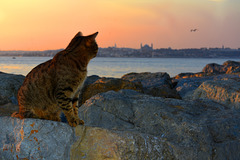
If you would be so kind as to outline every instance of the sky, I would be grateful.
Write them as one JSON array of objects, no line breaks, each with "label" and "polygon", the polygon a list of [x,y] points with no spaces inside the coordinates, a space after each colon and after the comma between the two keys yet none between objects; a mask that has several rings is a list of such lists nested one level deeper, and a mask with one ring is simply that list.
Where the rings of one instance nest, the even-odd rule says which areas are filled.
[{"label": "sky", "polygon": [[[0,50],[44,50],[65,48],[77,32],[81,31],[85,36],[99,31],[97,42],[100,47],[107,47],[116,45],[119,47],[140,48],[141,43],[150,45],[152,42],[154,48],[167,48],[169,47],[178,49],[183,48],[222,47],[240,48],[240,0],[100,0],[4,0],[0,0]],[[191,29],[197,29],[197,32],[191,32]]]}]

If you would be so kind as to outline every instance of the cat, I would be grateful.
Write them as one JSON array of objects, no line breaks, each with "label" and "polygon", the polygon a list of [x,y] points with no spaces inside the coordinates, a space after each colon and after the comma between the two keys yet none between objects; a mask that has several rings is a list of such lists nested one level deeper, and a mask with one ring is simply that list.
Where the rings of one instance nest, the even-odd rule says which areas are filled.
[{"label": "cat", "polygon": [[65,50],[61,51],[55,55],[52,59],[41,64],[37,66],[29,72],[24,81],[22,85],[18,91],[18,95],[17,97],[19,105],[19,111],[18,116],[21,118],[37,118],[50,120],[57,121],[61,121],[60,113],[63,112],[70,126],[75,127],[80,124],[84,125],[84,121],[79,119],[78,114],[78,100],[80,91],[87,76],[87,66],[89,62],[92,58],[96,57],[98,50],[98,46],[95,39],[98,33],[98,32],[88,36],[83,36],[79,31],[71,41]]}]

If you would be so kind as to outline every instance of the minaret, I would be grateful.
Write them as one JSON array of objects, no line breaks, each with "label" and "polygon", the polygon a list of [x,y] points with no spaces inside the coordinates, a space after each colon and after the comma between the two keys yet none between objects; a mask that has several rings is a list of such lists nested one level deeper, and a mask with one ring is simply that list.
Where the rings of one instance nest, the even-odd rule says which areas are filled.
[{"label": "minaret", "polygon": [[153,49],[153,43],[151,43],[151,49]]}]

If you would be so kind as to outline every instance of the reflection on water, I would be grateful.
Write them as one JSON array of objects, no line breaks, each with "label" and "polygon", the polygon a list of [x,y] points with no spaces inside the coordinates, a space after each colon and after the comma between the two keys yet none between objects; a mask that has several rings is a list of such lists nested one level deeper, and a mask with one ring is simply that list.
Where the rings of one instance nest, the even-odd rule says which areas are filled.
[{"label": "reflection on water", "polygon": [[28,72],[32,69],[39,64],[44,62],[52,58],[50,57],[15,57],[15,59],[14,59],[11,57],[0,57],[0,71],[3,72],[15,74],[18,74],[27,75]]},{"label": "reflection on water", "polygon": [[228,60],[232,60],[239,61],[240,59],[218,59],[190,58],[109,58],[100,57],[93,59],[90,63],[88,69],[90,75],[96,74],[97,75],[109,77],[120,77],[127,73],[134,72],[167,72],[172,77],[180,73],[187,72],[201,72],[205,65],[211,63],[216,63],[221,64],[226,61]]},{"label": "reflection on water", "polygon": [[[170,74],[170,76],[174,76],[180,73],[187,72],[200,72],[206,64],[212,63],[216,63],[221,64],[227,60],[231,60],[240,61],[240,59],[206,59],[200,58],[196,59],[192,58],[113,58],[97,57],[90,61],[88,68],[88,75],[96,75],[108,77],[120,77],[126,73],[135,72],[166,72]],[[33,68],[39,64],[45,62],[53,57],[17,57],[14,59],[11,57],[0,57],[0,71],[8,73],[19,74],[25,75]]]}]

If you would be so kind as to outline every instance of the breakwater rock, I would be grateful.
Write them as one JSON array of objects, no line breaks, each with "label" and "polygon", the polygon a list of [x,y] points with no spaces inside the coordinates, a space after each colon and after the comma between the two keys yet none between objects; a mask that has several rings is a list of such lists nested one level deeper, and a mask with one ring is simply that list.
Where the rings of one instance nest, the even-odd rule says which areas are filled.
[{"label": "breakwater rock", "polygon": [[21,75],[8,74],[6,73],[0,72],[0,116],[8,116],[17,111],[18,109],[17,96],[17,92],[23,82],[25,77]]},{"label": "breakwater rock", "polygon": [[118,92],[112,91],[104,93],[98,94],[86,101],[79,109],[79,116],[85,120],[86,126],[80,126],[73,128],[66,123],[35,119],[20,119],[9,117],[0,117],[1,126],[0,137],[1,142],[0,147],[1,159],[104,159],[205,159],[235,159],[240,157],[239,149],[240,147],[240,122],[239,111],[227,108],[223,105],[209,100],[201,100],[193,101],[174,99],[167,99],[159,97],[154,97],[136,92],[131,90],[122,90]]},{"label": "breakwater rock", "polygon": [[11,102],[17,104],[17,99],[16,101],[17,93],[18,89],[19,89],[23,82],[25,77],[21,75],[8,74],[6,73],[0,72],[0,105],[5,104]]},{"label": "breakwater rock", "polygon": [[143,92],[143,89],[141,83],[133,82],[126,80],[118,78],[107,78],[105,77],[101,78],[97,76],[89,76],[86,81],[83,88],[81,93],[79,97],[80,101],[80,104],[82,104],[87,100],[96,94],[106,92],[111,90],[116,91],[118,91],[122,89],[128,89],[135,90],[139,92]]},{"label": "breakwater rock", "polygon": [[223,73],[229,74],[232,73],[239,73],[240,71],[240,62],[232,61],[227,61],[225,62],[221,65],[214,63],[209,64],[204,67],[202,71],[202,72],[207,73],[218,73],[216,74]]},{"label": "breakwater rock", "polygon": [[[121,159],[177,159],[181,160],[190,159],[208,159],[219,160],[232,159],[230,160],[240,159],[240,101],[239,97],[240,75],[238,71],[238,63],[233,61],[221,65],[230,67],[224,70],[211,72],[210,70],[198,73],[183,73],[171,78],[168,74],[163,72],[153,73],[130,73],[125,75],[121,78],[107,78],[95,76],[91,76],[87,79],[80,98],[82,106],[79,109],[79,117],[85,121],[85,126],[70,127],[67,123],[36,119],[23,119],[13,118],[9,116],[15,108],[11,106],[15,104],[11,101],[5,102],[1,104],[0,125],[0,159],[60,159]],[[1,112],[5,110],[4,114]]]}]

